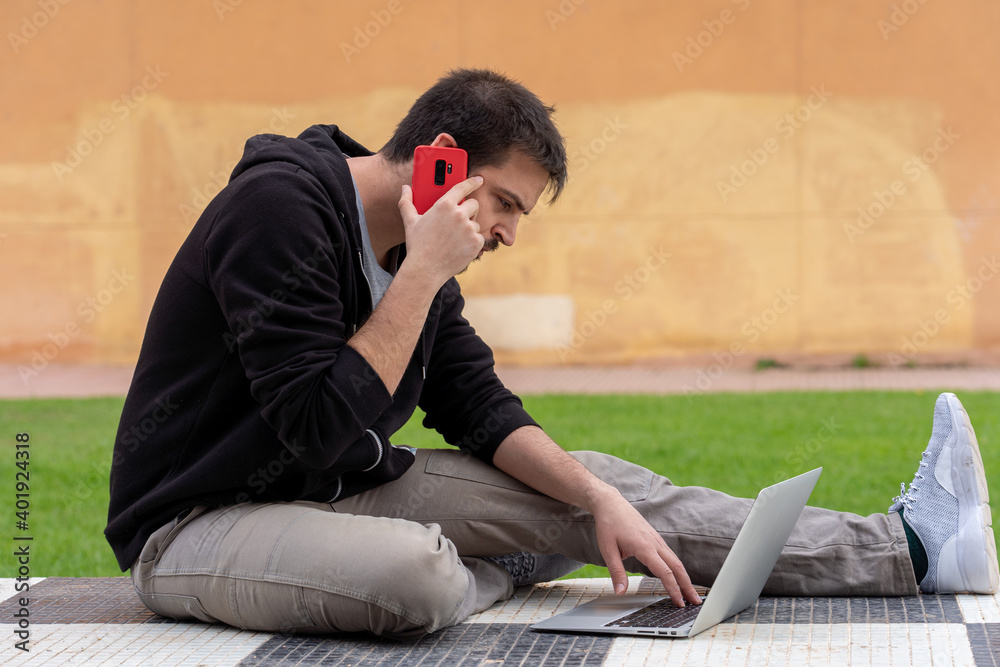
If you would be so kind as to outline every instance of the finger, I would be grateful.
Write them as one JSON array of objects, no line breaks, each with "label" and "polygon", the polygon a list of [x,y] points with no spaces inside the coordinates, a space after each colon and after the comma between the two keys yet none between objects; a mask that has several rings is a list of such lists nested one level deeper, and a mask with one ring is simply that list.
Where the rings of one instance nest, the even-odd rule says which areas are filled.
[{"label": "finger", "polygon": [[655,567],[649,563],[645,563],[661,581],[675,605],[683,607],[685,600],[694,604],[701,604],[701,597],[694,587],[680,559],[664,544],[662,552],[652,558]]},{"label": "finger", "polygon": [[601,543],[599,548],[604,558],[607,569],[612,580],[614,592],[620,595],[627,591],[628,585],[628,577],[620,554],[618,550],[617,545],[613,543],[609,545]]},{"label": "finger", "polygon": [[452,201],[457,204],[481,186],[485,180],[480,176],[473,176],[453,186],[442,198],[448,198]]},{"label": "finger", "polygon": [[471,220],[475,220],[480,208],[478,200],[474,199],[467,199],[458,207],[464,216]]},{"label": "finger", "polygon": [[641,557],[637,556],[661,582],[671,600],[676,606],[681,607],[685,606],[685,601],[675,577],[673,569],[656,553],[647,553]]},{"label": "finger", "polygon": [[695,588],[687,572],[680,560],[669,548],[665,546],[666,553],[664,560],[671,569],[674,579],[677,583],[681,593],[685,599],[695,604],[702,604],[701,596]]},{"label": "finger", "polygon": [[398,205],[400,212],[404,219],[412,218],[418,214],[413,203],[412,190],[410,185],[404,184],[402,188],[401,196],[398,202]]}]

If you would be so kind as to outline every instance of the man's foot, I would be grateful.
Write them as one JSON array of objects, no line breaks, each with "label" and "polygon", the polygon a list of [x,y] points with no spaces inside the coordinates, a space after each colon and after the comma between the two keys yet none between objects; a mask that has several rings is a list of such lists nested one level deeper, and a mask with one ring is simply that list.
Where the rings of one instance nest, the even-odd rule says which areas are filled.
[{"label": "man's foot", "polygon": [[901,495],[895,498],[889,512],[900,512],[904,522],[918,539],[926,555],[927,571],[920,583],[920,589],[926,593],[967,592],[976,593],[996,593],[1000,580],[985,472],[976,437],[967,413],[954,394],[944,393],[936,401],[931,438],[908,491],[901,484]]},{"label": "man's foot", "polygon": [[583,567],[583,563],[574,561],[560,554],[544,555],[533,554],[526,552],[519,552],[498,556],[486,557],[482,559],[501,567],[511,575],[515,587],[529,585],[551,581]]}]

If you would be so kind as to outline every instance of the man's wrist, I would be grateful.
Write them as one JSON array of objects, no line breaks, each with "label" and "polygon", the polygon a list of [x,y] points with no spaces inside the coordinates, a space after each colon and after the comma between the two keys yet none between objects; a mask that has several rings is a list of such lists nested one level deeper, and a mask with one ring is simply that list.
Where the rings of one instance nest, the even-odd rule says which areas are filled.
[{"label": "man's wrist", "polygon": [[576,501],[569,503],[596,515],[598,511],[622,499],[622,495],[617,489],[584,468],[585,474],[577,478]]},{"label": "man's wrist", "polygon": [[427,294],[433,297],[449,278],[440,279],[440,277],[435,276],[435,272],[418,265],[416,261],[411,261],[408,256],[399,267],[393,281],[399,280],[422,293]]},{"label": "man's wrist", "polygon": [[595,476],[591,476],[591,482],[586,488],[582,490],[581,508],[594,515],[600,508],[604,508],[610,504],[622,499],[620,492],[614,487]]}]

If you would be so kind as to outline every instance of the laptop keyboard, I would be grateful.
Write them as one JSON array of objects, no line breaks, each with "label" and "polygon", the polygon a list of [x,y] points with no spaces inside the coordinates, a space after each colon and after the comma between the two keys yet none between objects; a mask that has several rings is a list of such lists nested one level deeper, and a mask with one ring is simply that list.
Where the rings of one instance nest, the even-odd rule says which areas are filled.
[{"label": "laptop keyboard", "polygon": [[684,625],[693,620],[701,610],[701,605],[688,604],[684,607],[677,607],[667,598],[651,604],[616,620],[606,623],[604,627],[620,627],[624,628],[641,627],[676,628]]}]

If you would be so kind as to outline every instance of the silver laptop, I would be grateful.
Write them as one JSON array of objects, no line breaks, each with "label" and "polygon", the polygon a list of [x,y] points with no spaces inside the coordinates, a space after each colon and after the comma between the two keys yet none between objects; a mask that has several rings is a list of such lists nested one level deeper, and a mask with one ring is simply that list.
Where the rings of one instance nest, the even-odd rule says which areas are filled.
[{"label": "silver laptop", "polygon": [[823,469],[818,468],[760,491],[715,581],[702,605],[690,605],[678,609],[666,596],[603,596],[533,625],[532,629],[544,631],[614,634],[675,638],[693,636],[752,606],[759,596]]}]

